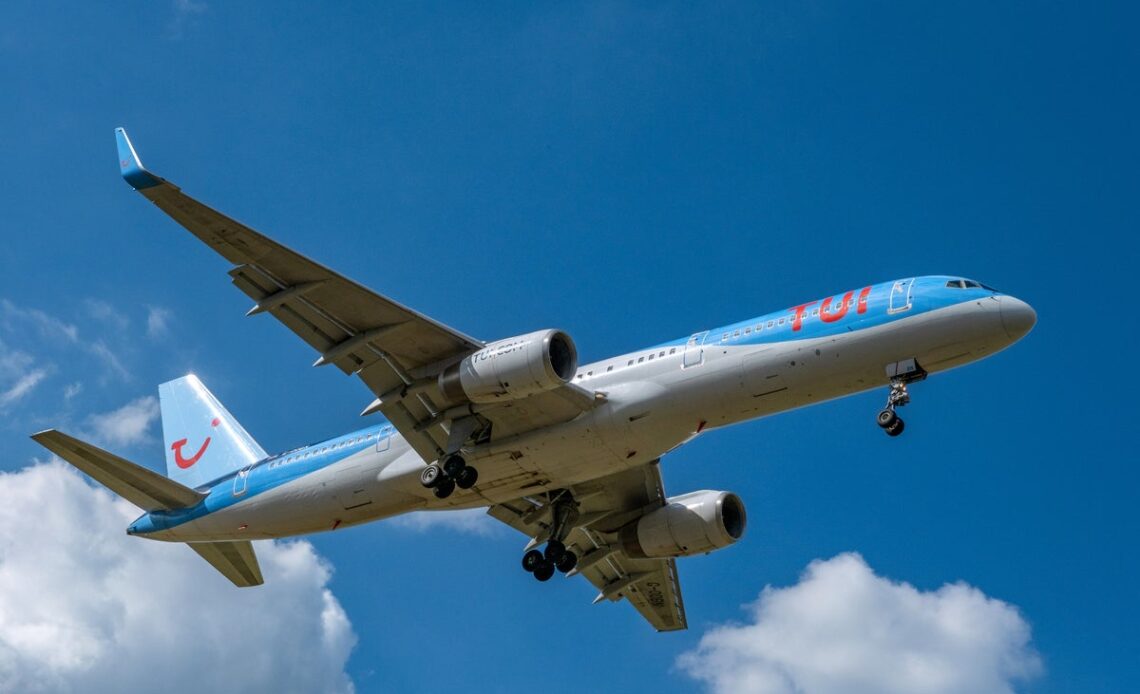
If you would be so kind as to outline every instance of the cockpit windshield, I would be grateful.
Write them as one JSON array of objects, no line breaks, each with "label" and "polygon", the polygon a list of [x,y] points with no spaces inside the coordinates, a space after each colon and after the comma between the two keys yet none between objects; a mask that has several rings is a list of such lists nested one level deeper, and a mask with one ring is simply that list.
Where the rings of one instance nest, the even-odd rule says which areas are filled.
[{"label": "cockpit windshield", "polygon": [[958,288],[962,289],[973,288],[980,288],[990,291],[997,292],[998,290],[973,280],[963,279],[954,279],[948,281],[946,285],[949,288]]}]

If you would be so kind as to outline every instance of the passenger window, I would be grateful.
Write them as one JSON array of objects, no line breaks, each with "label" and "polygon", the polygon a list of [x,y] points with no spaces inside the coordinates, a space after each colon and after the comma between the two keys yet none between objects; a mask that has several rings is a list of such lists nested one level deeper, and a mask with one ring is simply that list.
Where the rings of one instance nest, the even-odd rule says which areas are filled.
[{"label": "passenger window", "polygon": [[648,360],[653,360],[655,355],[651,353],[651,354],[648,355]]},{"label": "passenger window", "polygon": [[632,360],[629,360],[627,366],[631,366],[634,364],[634,360],[630,359]]},{"label": "passenger window", "polygon": [[744,335],[748,335],[751,334],[752,328],[749,326],[744,329]]},{"label": "passenger window", "polygon": [[728,332],[724,332],[721,339],[722,342],[727,340],[729,338],[729,334]]},{"label": "passenger window", "polygon": [[811,316],[817,316],[819,313],[819,309],[817,308],[815,309],[813,309],[811,313]]},{"label": "passenger window", "polygon": [[778,325],[782,326],[785,322],[785,318],[780,318],[778,321]]},{"label": "passenger window", "polygon": [[670,355],[672,355],[676,353],[676,348],[671,348],[669,352]]},{"label": "passenger window", "polygon": [[642,363],[645,361],[645,357],[640,357],[639,359],[638,357],[637,363]]},{"label": "passenger window", "polygon": [[770,320],[770,321],[767,322],[767,328],[770,329],[774,327],[775,321]]},{"label": "passenger window", "polygon": [[658,356],[662,359],[665,355],[665,351],[661,351]]}]

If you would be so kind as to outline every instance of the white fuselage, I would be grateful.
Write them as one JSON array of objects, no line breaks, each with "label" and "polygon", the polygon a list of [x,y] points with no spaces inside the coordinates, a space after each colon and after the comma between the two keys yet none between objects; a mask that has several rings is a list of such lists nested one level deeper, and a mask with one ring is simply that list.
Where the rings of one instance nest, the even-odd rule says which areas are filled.
[{"label": "white fuselage", "polygon": [[[931,374],[991,355],[1015,341],[1003,327],[1000,297],[989,296],[911,315],[877,325],[819,337],[743,345],[714,333],[692,343],[643,350],[580,367],[573,383],[606,396],[603,404],[566,423],[464,449],[466,460],[479,469],[479,484],[468,493],[441,500],[420,484],[419,475],[425,463],[397,433],[389,431],[371,445],[331,464],[177,526],[145,535],[160,540],[189,541],[275,538],[324,531],[419,510],[438,510],[486,506],[550,489],[562,488],[651,462],[703,431],[886,385],[886,364],[913,357]],[[241,496],[257,486],[258,475],[283,462],[269,459],[232,480],[212,487],[211,494]]]}]

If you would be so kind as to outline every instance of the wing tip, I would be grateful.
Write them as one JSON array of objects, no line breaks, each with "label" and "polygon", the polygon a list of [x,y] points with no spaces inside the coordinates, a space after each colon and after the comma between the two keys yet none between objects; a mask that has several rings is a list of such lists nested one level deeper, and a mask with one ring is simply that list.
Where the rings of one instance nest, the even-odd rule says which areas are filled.
[{"label": "wing tip", "polygon": [[164,181],[146,170],[143,166],[124,127],[115,127],[115,133],[121,174],[125,181],[136,190],[141,190],[159,185]]}]

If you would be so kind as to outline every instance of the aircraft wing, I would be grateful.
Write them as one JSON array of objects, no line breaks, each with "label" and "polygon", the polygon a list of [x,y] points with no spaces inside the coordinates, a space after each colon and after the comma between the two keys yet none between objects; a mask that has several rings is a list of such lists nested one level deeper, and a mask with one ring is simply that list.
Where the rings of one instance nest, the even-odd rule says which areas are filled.
[{"label": "aircraft wing", "polygon": [[[675,559],[646,559],[630,557],[623,551],[618,532],[624,526],[647,512],[663,506],[666,500],[657,460],[640,468],[621,472],[573,487],[569,490],[579,505],[579,517],[564,544],[579,556],[578,566],[567,575],[582,574],[600,591],[595,601],[627,599],[657,631],[684,630],[687,623]],[[525,497],[491,507],[488,514],[532,538],[529,548],[539,545],[549,538],[550,519],[548,494]]]},{"label": "aircraft wing", "polygon": [[[131,186],[235,266],[229,273],[235,286],[255,301],[248,314],[269,313],[321,354],[314,365],[332,364],[346,374],[357,374],[378,399],[364,413],[381,411],[426,462],[440,458],[448,444],[450,422],[442,417],[434,403],[417,386],[428,382],[442,370],[483,347],[484,343],[438,322],[346,278],[184,194],[178,187],[144,169],[124,129],[115,129],[122,175]],[[496,435],[508,435],[571,419],[592,404],[592,394],[572,385],[527,399],[527,408],[513,408],[508,404],[479,414],[494,422]]]}]

